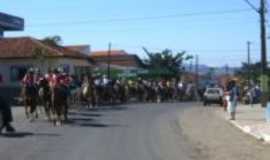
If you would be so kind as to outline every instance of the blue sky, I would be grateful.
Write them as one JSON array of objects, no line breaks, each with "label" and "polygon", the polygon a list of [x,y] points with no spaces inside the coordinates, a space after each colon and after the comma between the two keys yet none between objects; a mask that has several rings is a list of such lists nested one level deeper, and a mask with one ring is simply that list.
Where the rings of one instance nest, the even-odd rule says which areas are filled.
[{"label": "blue sky", "polygon": [[[15,15],[21,16],[25,19],[26,25],[24,32],[11,32],[4,34],[7,36],[30,36],[40,38],[52,35],[59,35],[63,38],[63,45],[90,44],[93,50],[102,50],[107,49],[108,43],[111,41],[114,49],[123,49],[131,53],[136,53],[142,58],[146,56],[142,49],[143,45],[151,51],[159,51],[166,48],[172,49],[174,52],[185,50],[190,54],[199,54],[201,63],[213,66],[223,66],[227,64],[234,66],[240,65],[242,61],[246,61],[246,40],[252,41],[252,60],[256,61],[260,58],[259,53],[260,44],[259,41],[259,16],[242,0],[205,0],[201,1],[195,0],[104,0],[78,0],[74,1],[68,0],[51,0],[41,1],[31,0],[25,1],[19,0],[1,1],[0,11]],[[236,10],[242,10],[246,11],[236,13],[216,14],[211,15],[207,14],[200,15],[196,14],[192,16],[182,16],[191,13],[203,13]],[[178,15],[180,16],[146,20],[136,20],[133,18],[150,17],[162,17],[168,15]],[[259,0],[251,0],[254,4],[258,5]],[[117,19],[128,19],[119,21]]]}]

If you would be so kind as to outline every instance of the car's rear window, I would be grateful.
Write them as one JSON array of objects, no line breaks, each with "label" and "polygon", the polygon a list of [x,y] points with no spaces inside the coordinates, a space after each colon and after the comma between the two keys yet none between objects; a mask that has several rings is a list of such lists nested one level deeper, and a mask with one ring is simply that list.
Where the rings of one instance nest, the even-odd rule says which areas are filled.
[{"label": "car's rear window", "polygon": [[219,94],[219,90],[213,89],[209,90],[208,89],[207,93],[212,94]]}]

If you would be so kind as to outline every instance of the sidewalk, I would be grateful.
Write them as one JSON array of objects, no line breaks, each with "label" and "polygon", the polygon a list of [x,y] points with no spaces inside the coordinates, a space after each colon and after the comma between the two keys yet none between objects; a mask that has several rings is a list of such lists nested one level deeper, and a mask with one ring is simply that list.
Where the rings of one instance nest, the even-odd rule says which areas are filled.
[{"label": "sidewalk", "polygon": [[[236,118],[236,120],[234,121],[230,121],[231,125],[232,124],[244,132],[248,134],[253,136],[259,140],[262,140],[266,142],[266,143],[270,143],[270,123],[267,123],[265,119],[265,109],[263,108],[259,105],[253,105],[253,107],[252,107],[249,105],[239,105],[237,109]],[[228,119],[228,115],[227,113],[225,117]]]}]

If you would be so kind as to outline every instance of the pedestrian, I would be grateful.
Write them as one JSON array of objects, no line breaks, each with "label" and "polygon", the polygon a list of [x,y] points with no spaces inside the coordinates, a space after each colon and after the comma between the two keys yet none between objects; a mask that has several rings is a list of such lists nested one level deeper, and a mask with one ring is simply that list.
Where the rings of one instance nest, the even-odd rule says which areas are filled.
[{"label": "pedestrian", "polygon": [[223,108],[226,113],[228,111],[228,107],[230,104],[230,98],[229,93],[230,92],[226,91],[224,92],[224,96],[223,100],[224,98],[223,107],[225,108]]},{"label": "pedestrian", "polygon": [[12,114],[11,107],[4,98],[0,96],[0,110],[1,114],[0,119],[1,117],[0,122],[1,122],[0,125],[0,134],[2,134],[2,130],[4,129],[7,131],[5,132],[11,133],[15,132],[15,130],[13,126],[12,127],[11,123],[13,120]]},{"label": "pedestrian", "polygon": [[229,97],[228,110],[230,118],[230,120],[235,120],[236,110],[238,102],[238,101],[240,94],[239,88],[236,84],[236,82],[237,81],[233,80],[230,82],[229,83],[228,87]]}]

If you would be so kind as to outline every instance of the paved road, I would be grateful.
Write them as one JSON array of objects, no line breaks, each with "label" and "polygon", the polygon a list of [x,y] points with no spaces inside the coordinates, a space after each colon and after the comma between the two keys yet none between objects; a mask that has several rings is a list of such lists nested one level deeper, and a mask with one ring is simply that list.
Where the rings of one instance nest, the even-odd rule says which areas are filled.
[{"label": "paved road", "polygon": [[[7,160],[59,160],[61,159],[70,160],[166,160],[217,159],[224,160],[229,158],[231,160],[239,158],[237,151],[236,147],[242,147],[235,143],[231,148],[235,150],[232,154],[228,148],[224,154],[221,150],[229,146],[227,141],[219,137],[225,137],[214,133],[228,131],[228,136],[232,136],[231,140],[240,138],[240,142],[247,140],[250,150],[240,150],[239,155],[244,155],[245,160],[249,159],[246,156],[257,151],[263,158],[267,158],[265,153],[270,153],[268,147],[260,144],[249,137],[242,136],[243,134],[217,117],[208,113],[213,111],[200,107],[195,104],[187,103],[185,104],[137,104],[112,108],[104,108],[100,110],[90,111],[84,110],[71,112],[71,122],[62,127],[58,128],[53,127],[45,121],[41,120],[31,124],[18,115],[15,124],[19,133],[16,135],[4,137],[0,137],[0,159]],[[203,126],[208,120],[218,122],[220,129],[217,129],[216,123],[210,124],[203,128],[200,122],[204,120]],[[246,152],[251,150],[250,154]],[[255,146],[254,152],[252,150]]]}]

